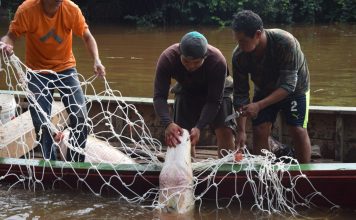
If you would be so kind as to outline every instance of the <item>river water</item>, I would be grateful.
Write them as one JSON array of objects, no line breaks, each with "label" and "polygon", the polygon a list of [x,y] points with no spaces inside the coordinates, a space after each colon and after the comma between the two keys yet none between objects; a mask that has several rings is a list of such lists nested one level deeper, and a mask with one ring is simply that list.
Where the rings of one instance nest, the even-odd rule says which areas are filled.
[{"label": "river water", "polygon": [[[231,65],[231,54],[235,44],[232,38],[231,30],[227,28],[200,27],[196,28],[186,27],[172,28],[140,29],[128,27],[110,26],[97,26],[90,27],[98,43],[102,62],[106,67],[108,80],[112,89],[120,90],[123,96],[140,97],[152,97],[154,75],[157,58],[164,49],[173,43],[178,42],[183,34],[192,30],[197,30],[205,34],[209,42],[221,50]],[[311,105],[356,106],[356,24],[334,24],[332,25],[299,25],[282,27],[296,36],[300,42],[308,61],[311,77]],[[0,219],[156,219],[161,218],[154,212],[136,205],[128,204],[113,197],[98,197],[89,193],[70,191],[46,190],[33,192],[21,189],[14,189],[9,192],[7,187],[0,185]],[[261,217],[248,210],[239,210],[238,206],[231,206],[230,209],[216,210],[214,202],[204,202],[201,211],[196,210],[195,219],[260,219]],[[77,61],[77,67],[80,73],[87,77],[92,74],[92,61],[80,39],[74,39],[74,51]],[[336,212],[331,212],[327,209],[302,210],[306,216],[321,219],[353,219],[356,214],[356,210],[340,210]],[[15,52],[20,58],[24,59],[24,40],[20,40],[16,45]],[[95,87],[97,92],[102,91],[104,87],[102,81],[96,80]],[[0,28],[0,36],[6,32],[6,25],[2,24]],[[266,219],[285,219],[285,217],[271,216]],[[170,216],[163,219],[181,219],[176,216]],[[1,89],[5,89],[2,82]]]},{"label": "river water", "polygon": [[[75,191],[68,191],[52,190],[31,192],[23,189],[14,189],[10,191],[0,190],[0,205],[1,209],[0,214],[0,219],[74,219],[78,220],[97,219],[140,220],[145,219],[160,220],[186,220],[195,219],[199,220],[238,219],[263,219],[278,220],[293,219],[291,216],[265,215],[250,210],[247,207],[241,210],[237,203],[233,204],[229,208],[221,209],[216,209],[215,201],[204,201],[199,212],[199,206],[197,205],[194,213],[189,216],[166,214],[159,214],[157,211],[145,208],[138,205],[129,204],[114,197],[100,197],[87,193]],[[353,220],[356,215],[356,210],[330,210],[326,208],[313,208],[300,210],[298,211],[302,215],[294,219],[322,219],[345,220]]]},{"label": "river water", "polygon": [[[98,43],[101,59],[107,70],[107,79],[113,89],[121,90],[123,96],[138,97],[152,97],[156,62],[161,52],[170,45],[179,41],[183,34],[192,30],[197,30],[206,35],[209,43],[219,48],[225,56],[230,66],[232,51],[235,45],[230,28],[203,27],[195,28],[188,27],[170,28],[142,29],[117,26],[101,26],[97,25],[90,28]],[[311,105],[356,106],[356,24],[333,24],[331,25],[300,25],[279,27],[287,30],[297,37],[306,56],[310,71],[311,79]],[[74,51],[77,61],[77,70],[87,78],[93,73],[92,67],[93,63],[80,39],[76,38],[74,42]],[[15,51],[20,58],[24,59],[24,42],[20,41],[16,46]],[[102,91],[104,87],[103,81],[97,80],[94,85],[97,92]],[[0,25],[0,34],[6,33],[6,26]],[[273,25],[266,28],[274,28]]]}]

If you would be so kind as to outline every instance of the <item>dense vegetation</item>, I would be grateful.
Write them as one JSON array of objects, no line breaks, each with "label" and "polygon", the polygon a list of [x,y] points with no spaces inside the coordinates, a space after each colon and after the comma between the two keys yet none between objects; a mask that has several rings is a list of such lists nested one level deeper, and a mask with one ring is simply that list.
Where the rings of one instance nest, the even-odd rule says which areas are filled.
[{"label": "dense vegetation", "polygon": [[[229,25],[232,15],[236,12],[243,9],[249,9],[258,13],[266,23],[293,23],[338,22],[356,22],[356,7],[355,0],[72,0],[79,5],[88,21],[93,22],[106,22],[126,24],[134,24],[142,26],[171,25],[215,25],[224,26]],[[8,10],[9,20],[12,17],[17,7],[24,0],[0,0],[2,8]]]}]

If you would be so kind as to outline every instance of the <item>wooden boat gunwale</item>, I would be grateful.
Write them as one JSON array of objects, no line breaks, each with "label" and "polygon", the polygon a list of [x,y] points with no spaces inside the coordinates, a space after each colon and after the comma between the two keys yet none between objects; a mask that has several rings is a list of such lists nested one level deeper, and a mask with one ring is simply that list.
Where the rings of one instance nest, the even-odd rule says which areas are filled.
[{"label": "wooden boat gunwale", "polygon": [[[29,182],[33,176],[39,176],[43,175],[43,182],[51,186],[61,178],[67,182],[74,188],[78,188],[81,182],[80,178],[85,178],[84,180],[92,187],[101,187],[103,180],[107,180],[114,176],[119,176],[124,180],[130,182],[137,182],[131,187],[138,192],[145,193],[151,186],[158,186],[159,182],[159,178],[160,166],[151,164],[139,164],[135,165],[121,164],[116,165],[104,164],[76,163],[69,163],[61,161],[47,161],[39,159],[30,159],[0,158],[0,183],[8,183],[13,184],[19,182],[19,178],[28,178]],[[300,165],[301,172],[307,176],[316,189],[332,201],[344,207],[356,208],[356,190],[353,189],[356,185],[356,163],[312,163]],[[310,108],[317,116],[321,114],[335,116],[336,127],[335,140],[335,159],[342,160],[345,150],[344,146],[354,140],[349,134],[344,134],[344,126],[349,126],[355,121],[356,107],[335,107],[311,106]],[[220,195],[227,198],[232,195],[231,188],[235,188],[236,184],[242,184],[246,182],[246,176],[244,172],[233,172],[244,168],[237,164],[223,164],[217,171],[214,177],[214,182],[221,182],[218,192],[213,190],[205,195],[208,198],[213,198]],[[126,97],[120,97],[119,101],[138,104],[139,110],[146,110],[145,116],[151,119],[148,123],[155,125],[155,118],[151,116],[152,110],[152,99],[148,98]],[[114,100],[110,97],[92,96],[87,96],[90,101],[101,100]],[[300,174],[298,166],[291,166],[288,170],[292,176]],[[197,189],[197,194],[205,190],[207,183],[203,182]],[[114,181],[113,186],[119,188],[124,189],[120,182]],[[23,92],[16,92],[8,91],[4,93],[23,95]],[[153,129],[156,132],[162,128],[158,127]],[[142,173],[141,177],[137,177],[138,172]],[[305,184],[299,187],[302,191]],[[316,141],[320,137],[316,134]],[[169,104],[174,103],[170,99]],[[204,172],[200,177],[204,177]],[[16,174],[10,176],[6,174]]]},{"label": "wooden boat gunwale", "polygon": [[[159,165],[151,164],[115,164],[99,163],[77,162],[68,162],[56,160],[56,161],[51,160],[35,159],[29,159],[7,158],[0,158],[0,165],[18,165],[47,167],[60,168],[88,169],[93,167],[93,164],[97,170],[107,170],[130,171],[150,171],[154,172],[162,170]],[[330,171],[328,172],[337,171],[356,171],[356,163],[308,163],[310,164],[289,165],[287,171],[299,171],[305,172],[316,171]],[[246,170],[247,165],[242,165],[238,163],[230,163],[221,165],[218,169],[219,172],[229,172],[241,170],[243,171]],[[255,165],[255,168],[258,169],[258,165]],[[279,165],[275,165],[276,168]]]},{"label": "wooden boat gunwale", "polygon": [[[128,193],[127,197],[140,195],[144,196],[150,189],[159,187],[159,182],[160,166],[156,165],[138,164],[134,165],[130,164],[93,164],[81,162],[71,162],[30,159],[0,158],[0,183],[15,184],[27,182],[40,177],[43,185],[49,188],[69,188],[89,190],[104,193],[103,186],[110,189],[107,191],[117,190]],[[297,189],[306,195],[311,194],[316,190],[325,197],[317,197],[313,198],[313,203],[323,206],[329,206],[331,205],[325,198],[344,208],[356,208],[356,192],[354,189],[356,182],[356,163],[321,163],[319,164],[300,164],[301,171],[297,166],[291,166],[288,170],[289,174],[284,175],[282,181],[288,185],[290,180],[298,175],[305,174],[309,181],[298,180]],[[196,194],[199,195],[202,193],[204,199],[230,198],[237,193],[232,189],[241,189],[247,180],[244,170],[247,166],[236,164],[222,164],[218,169],[211,181],[204,180],[197,185]],[[251,189],[247,188],[242,198],[246,201],[252,201]],[[209,172],[199,173],[199,178],[203,179],[209,175]],[[219,188],[209,186],[215,183],[220,183]],[[110,187],[105,183],[110,182]],[[243,172],[232,172],[240,170]],[[11,175],[6,175],[10,171]],[[65,184],[60,182],[65,180]],[[258,165],[254,168],[258,169]]]}]

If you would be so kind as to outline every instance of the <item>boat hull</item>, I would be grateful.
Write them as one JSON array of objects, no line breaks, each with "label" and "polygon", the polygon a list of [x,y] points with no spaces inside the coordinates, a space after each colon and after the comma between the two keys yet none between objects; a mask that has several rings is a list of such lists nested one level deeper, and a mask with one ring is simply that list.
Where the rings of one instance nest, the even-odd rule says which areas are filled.
[{"label": "boat hull", "polygon": [[[97,194],[106,195],[113,195],[113,192],[121,192],[125,197],[131,198],[139,196],[147,199],[154,195],[149,193],[153,189],[157,189],[159,185],[160,166],[146,164],[130,165],[123,164],[119,165],[101,164],[94,166],[89,163],[66,163],[59,161],[32,160],[4,158],[0,160],[0,175],[2,178],[0,182],[3,186],[8,184],[26,188],[45,189],[79,189],[85,191],[91,191]],[[309,195],[317,191],[321,193],[324,197],[316,194],[309,200],[317,206],[333,206],[325,198],[338,205],[343,208],[356,208],[356,190],[353,189],[356,185],[356,164],[336,163],[323,163],[321,164],[305,164],[301,165],[301,170],[308,178],[309,182],[302,178],[295,182],[296,189],[302,197]],[[223,164],[213,178],[209,178],[209,172],[199,174],[200,182],[195,190],[195,194],[206,199],[221,200],[238,195],[241,202],[253,201],[252,191],[248,184],[246,185],[247,180],[246,171],[235,172],[231,171],[241,169],[240,165]],[[289,188],[290,179],[299,175],[300,170],[293,168],[283,174],[282,183]]]}]

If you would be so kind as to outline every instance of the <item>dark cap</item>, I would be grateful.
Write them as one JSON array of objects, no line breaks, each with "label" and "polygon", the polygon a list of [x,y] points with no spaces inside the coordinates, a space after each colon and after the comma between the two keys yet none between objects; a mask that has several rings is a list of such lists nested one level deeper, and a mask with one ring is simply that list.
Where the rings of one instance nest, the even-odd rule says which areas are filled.
[{"label": "dark cap", "polygon": [[202,58],[206,55],[208,42],[206,38],[200,33],[195,31],[187,33],[183,36],[180,42],[180,50],[183,56],[189,59],[195,59]]}]

